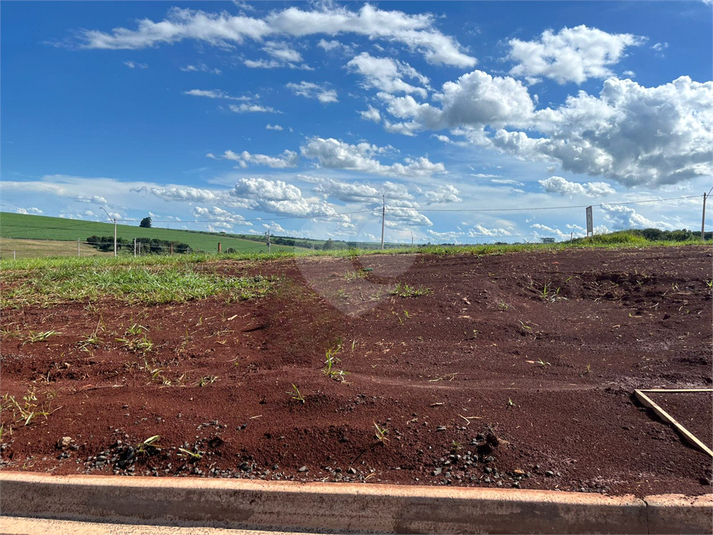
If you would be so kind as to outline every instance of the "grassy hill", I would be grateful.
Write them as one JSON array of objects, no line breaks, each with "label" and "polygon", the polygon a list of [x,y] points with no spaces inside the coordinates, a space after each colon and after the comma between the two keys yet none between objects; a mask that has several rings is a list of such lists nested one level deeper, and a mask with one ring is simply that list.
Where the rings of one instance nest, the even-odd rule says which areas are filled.
[{"label": "grassy hill", "polygon": [[[75,241],[79,239],[84,241],[91,236],[113,236],[115,226],[111,223],[93,222],[41,216],[0,212],[0,238],[4,239]],[[137,225],[117,225],[117,236],[128,240],[153,238],[187,243],[193,250],[211,253],[216,252],[220,242],[223,252],[230,248],[240,252],[267,252],[267,247],[263,241],[258,242],[233,235],[161,228],[142,228]],[[272,251],[290,251],[295,248],[289,246],[272,245]],[[3,253],[7,248],[3,246]]]}]

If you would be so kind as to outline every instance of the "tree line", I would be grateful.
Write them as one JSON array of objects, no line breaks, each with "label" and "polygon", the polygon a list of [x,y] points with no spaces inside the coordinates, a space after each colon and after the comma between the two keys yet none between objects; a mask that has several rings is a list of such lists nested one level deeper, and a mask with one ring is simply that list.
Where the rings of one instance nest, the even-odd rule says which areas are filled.
[{"label": "tree line", "polygon": [[[173,246],[173,254],[185,254],[195,252],[188,244],[176,241],[163,240],[154,238],[137,238],[137,241],[140,245],[140,250],[141,254],[167,254]],[[114,250],[114,236],[90,236],[87,240],[88,245],[95,247],[98,251],[107,252]],[[130,240],[123,238],[117,238],[117,251],[126,251],[133,252],[134,240]]]}]

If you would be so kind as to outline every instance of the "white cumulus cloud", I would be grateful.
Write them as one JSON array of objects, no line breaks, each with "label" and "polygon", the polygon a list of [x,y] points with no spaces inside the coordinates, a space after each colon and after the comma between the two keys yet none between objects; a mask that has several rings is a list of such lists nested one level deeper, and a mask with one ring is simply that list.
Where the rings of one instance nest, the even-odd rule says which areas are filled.
[{"label": "white cumulus cloud", "polygon": [[364,79],[362,83],[363,87],[367,89],[373,88],[388,93],[396,93],[401,92],[409,94],[414,92],[424,99],[427,95],[427,90],[423,87],[418,87],[404,81],[403,78],[415,79],[423,86],[428,86],[429,80],[406,63],[390,58],[377,58],[372,56],[367,52],[363,52],[347,63],[347,68],[362,75]]},{"label": "white cumulus cloud", "polygon": [[40,215],[44,213],[43,211],[38,208],[34,207],[29,207],[31,208],[17,208],[16,213],[26,215]]},{"label": "white cumulus cloud", "polygon": [[447,82],[443,84],[441,91],[433,96],[434,100],[440,102],[440,108],[427,103],[418,103],[410,94],[399,98],[384,92],[377,95],[385,102],[389,113],[398,118],[412,121],[412,129],[429,129],[436,130],[466,126],[480,128],[486,125],[495,126],[526,124],[533,115],[535,106],[527,88],[519,81],[513,78],[493,76],[482,71],[477,70],[459,77],[455,82]]},{"label": "white cumulus cloud", "polygon": [[320,85],[310,82],[302,81],[299,83],[293,83],[291,82],[286,85],[294,94],[308,98],[316,99],[323,103],[329,103],[338,102],[337,93],[334,89],[327,89],[324,85]]},{"label": "white cumulus cloud", "polygon": [[635,211],[636,210],[628,206],[602,204],[601,207],[604,213],[604,221],[611,225],[613,230],[623,230],[635,228],[655,228],[670,229],[671,225],[662,221],[654,221],[650,220]]},{"label": "white cumulus cloud", "polygon": [[538,181],[546,192],[553,193],[557,193],[563,196],[567,196],[571,197],[576,196],[597,197],[601,197],[614,194],[615,190],[605,182],[590,182],[582,184],[568,181],[562,177],[556,176]]},{"label": "white cumulus cloud", "polygon": [[362,119],[374,122],[380,122],[381,118],[381,114],[380,114],[379,110],[370,105],[367,110],[363,111],[359,111],[360,115]]},{"label": "white cumulus cloud", "polygon": [[412,51],[421,53],[428,62],[463,67],[472,67],[477,61],[464,52],[462,46],[454,39],[441,33],[436,27],[436,18],[430,14],[409,14],[399,11],[382,10],[369,4],[364,5],[357,11],[329,2],[315,4],[310,10],[293,7],[272,11],[264,18],[248,16],[243,12],[235,16],[225,11],[218,13],[174,7],[170,9],[166,18],[158,22],[146,18],[139,20],[137,29],[118,27],[109,32],[97,30],[81,30],[77,32],[80,47],[94,49],[139,49],[180,42],[184,40],[196,40],[212,46],[231,47],[242,45],[247,41],[263,42],[267,39],[324,35],[354,34],[377,40],[400,44]]},{"label": "white cumulus cloud", "polygon": [[233,104],[229,105],[230,112],[239,113],[283,113],[269,106],[265,106],[254,103],[243,103],[238,106]]},{"label": "white cumulus cloud", "polygon": [[341,169],[366,172],[386,176],[430,176],[436,173],[445,173],[445,166],[441,163],[433,163],[425,157],[413,158],[406,158],[403,163],[383,164],[373,157],[377,154],[385,152],[386,148],[376,146],[365,142],[354,145],[332,138],[325,139],[317,137],[312,137],[301,148],[302,155],[311,159],[316,159],[322,168]]},{"label": "white cumulus cloud", "polygon": [[538,77],[550,78],[561,84],[568,82],[582,83],[590,78],[605,78],[613,75],[608,66],[618,63],[627,47],[641,45],[646,39],[630,34],[611,34],[595,28],[580,25],[573,28],[563,28],[557,34],[550,30],[545,30],[539,40],[531,41],[524,41],[513,39],[509,41],[510,49],[508,59],[518,63],[510,71],[510,75],[526,77],[532,81]]},{"label": "white cumulus cloud", "polygon": [[713,174],[713,82],[698,83],[685,76],[670,83],[655,87],[644,87],[631,80],[607,79],[598,98],[581,92],[575,97],[569,97],[563,106],[553,109],[548,108],[537,112],[530,125],[544,137],[530,137],[524,132],[498,130],[491,141],[495,146],[523,157],[532,159],[543,158],[558,161],[564,170],[575,173],[610,178],[628,187],[640,186],[655,187],[684,181]]},{"label": "white cumulus cloud", "polygon": [[272,156],[261,154],[252,154],[245,150],[239,154],[227,149],[222,156],[223,158],[237,162],[240,167],[245,168],[250,164],[261,165],[279,169],[296,167],[299,161],[299,156],[295,151],[286,150],[278,156]]},{"label": "white cumulus cloud", "polygon": [[461,202],[460,192],[454,185],[443,184],[433,191],[426,191],[424,194],[428,200],[428,204],[441,203],[452,203]]}]

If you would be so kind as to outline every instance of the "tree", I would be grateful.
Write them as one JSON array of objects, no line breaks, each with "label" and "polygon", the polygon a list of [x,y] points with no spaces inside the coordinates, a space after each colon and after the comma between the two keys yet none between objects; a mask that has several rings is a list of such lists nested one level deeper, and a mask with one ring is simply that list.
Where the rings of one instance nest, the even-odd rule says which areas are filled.
[{"label": "tree", "polygon": [[146,217],[142,219],[140,223],[140,227],[145,228],[151,228],[152,226],[152,218],[150,217]]},{"label": "tree", "polygon": [[334,247],[334,243],[332,239],[330,237],[323,245],[322,249],[326,251],[327,250],[332,250]]}]

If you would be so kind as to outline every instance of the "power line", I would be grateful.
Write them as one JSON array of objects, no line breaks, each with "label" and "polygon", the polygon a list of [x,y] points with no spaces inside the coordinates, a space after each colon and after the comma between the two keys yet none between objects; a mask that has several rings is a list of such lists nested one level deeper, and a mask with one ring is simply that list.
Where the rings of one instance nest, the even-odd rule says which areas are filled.
[{"label": "power line", "polygon": [[[554,206],[540,207],[514,208],[471,209],[415,209],[420,212],[504,212],[527,211],[578,209],[586,208],[592,204],[585,205]],[[701,197],[697,195],[692,195],[662,199],[652,199],[636,201],[620,202],[602,203],[594,205],[601,207],[605,204],[609,206],[640,204],[656,202],[662,203],[669,201]],[[391,207],[398,209],[408,209],[408,207]]]}]

